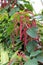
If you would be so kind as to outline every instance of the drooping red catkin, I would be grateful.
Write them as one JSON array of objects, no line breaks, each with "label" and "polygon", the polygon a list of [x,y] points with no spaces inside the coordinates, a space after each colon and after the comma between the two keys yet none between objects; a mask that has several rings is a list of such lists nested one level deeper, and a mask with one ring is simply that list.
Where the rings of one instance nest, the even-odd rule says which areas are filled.
[{"label": "drooping red catkin", "polygon": [[2,8],[4,8],[7,4],[6,0],[3,0],[2,3]]},{"label": "drooping red catkin", "polygon": [[22,52],[21,52],[16,55],[20,56],[25,59],[26,62],[28,59],[24,53]]},{"label": "drooping red catkin", "polygon": [[8,4],[10,4],[10,0],[8,0]]},{"label": "drooping red catkin", "polygon": [[23,16],[20,16],[20,40],[22,40],[22,34],[23,36],[22,32],[23,26],[23,21],[22,20]]},{"label": "drooping red catkin", "polygon": [[4,6],[6,6],[6,0],[4,0]]},{"label": "drooping red catkin", "polygon": [[31,28],[31,24],[27,24],[28,28]]},{"label": "drooping red catkin", "polygon": [[27,33],[26,35],[27,28],[25,26],[24,31],[24,46],[28,45],[27,44]]},{"label": "drooping red catkin", "polygon": [[6,0],[4,0],[4,3],[6,3]]},{"label": "drooping red catkin", "polygon": [[29,21],[29,17],[27,16],[26,15],[26,20]]},{"label": "drooping red catkin", "polygon": [[14,8],[14,2],[12,5],[12,8]]},{"label": "drooping red catkin", "polygon": [[34,19],[32,22],[32,26],[35,27],[36,27],[36,21]]}]

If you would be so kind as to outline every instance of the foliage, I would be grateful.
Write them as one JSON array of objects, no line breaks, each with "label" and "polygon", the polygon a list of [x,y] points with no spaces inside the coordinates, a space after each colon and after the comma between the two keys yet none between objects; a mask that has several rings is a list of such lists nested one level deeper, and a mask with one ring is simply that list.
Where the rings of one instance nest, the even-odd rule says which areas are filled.
[{"label": "foliage", "polygon": [[[10,2],[9,6],[7,6],[3,9],[2,7],[2,10],[0,12],[0,65],[27,65],[25,64],[30,65],[39,65],[39,63],[43,64],[43,25],[42,25],[37,21],[36,22],[34,14],[30,11],[33,11],[33,9],[29,2],[24,0],[22,0],[23,3],[21,4],[21,0],[18,0],[17,3],[13,3],[14,1],[13,0],[11,1]],[[10,6],[11,3],[12,6]],[[43,16],[42,18],[41,21],[43,18]],[[16,4],[16,8],[15,6]],[[37,19],[37,15],[36,18]]]}]

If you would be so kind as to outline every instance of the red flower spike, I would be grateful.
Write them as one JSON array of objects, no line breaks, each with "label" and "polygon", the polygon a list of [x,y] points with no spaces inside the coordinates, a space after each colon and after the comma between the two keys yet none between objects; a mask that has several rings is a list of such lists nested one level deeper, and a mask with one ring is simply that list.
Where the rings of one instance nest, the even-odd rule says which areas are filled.
[{"label": "red flower spike", "polygon": [[31,24],[27,24],[28,28],[31,28],[32,27]]},{"label": "red flower spike", "polygon": [[24,53],[22,52],[21,52],[17,54],[19,55],[17,56],[20,56],[25,59],[26,62],[28,59]]},{"label": "red flower spike", "polygon": [[20,16],[20,20],[22,20],[24,17],[25,16]]},{"label": "red flower spike", "polygon": [[35,27],[36,27],[36,21],[34,19],[32,22],[32,26]]},{"label": "red flower spike", "polygon": [[22,40],[22,33],[23,23],[22,19],[23,17],[21,15],[20,20],[20,40]]},{"label": "red flower spike", "polygon": [[3,8],[9,3],[6,3],[6,0],[4,0],[4,3],[2,3],[2,8]]},{"label": "red flower spike", "polygon": [[6,3],[6,0],[4,0],[4,3]]},{"label": "red flower spike", "polygon": [[12,8],[14,8],[14,2],[12,5]]},{"label": "red flower spike", "polygon": [[26,18],[27,22],[29,19],[29,17],[27,15]]},{"label": "red flower spike", "polygon": [[4,0],[4,8],[6,5],[6,0]]},{"label": "red flower spike", "polygon": [[18,51],[18,56],[20,56],[24,58],[25,57],[27,56],[22,52],[19,53]]},{"label": "red flower spike", "polygon": [[24,31],[24,46],[26,46],[27,42],[27,36],[26,32],[27,28],[25,26]]}]

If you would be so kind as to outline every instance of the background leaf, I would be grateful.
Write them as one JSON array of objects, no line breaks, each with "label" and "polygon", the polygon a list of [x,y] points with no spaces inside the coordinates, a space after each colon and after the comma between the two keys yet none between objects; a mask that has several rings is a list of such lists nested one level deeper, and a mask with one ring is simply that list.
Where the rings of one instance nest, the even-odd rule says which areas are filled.
[{"label": "background leaf", "polygon": [[30,37],[35,38],[37,37],[37,30],[36,32],[37,29],[33,27],[31,28],[29,28],[26,32]]},{"label": "background leaf", "polygon": [[30,52],[34,51],[37,46],[37,42],[35,41],[31,41],[27,44],[26,48],[28,52]]},{"label": "background leaf", "polygon": [[20,8],[16,7],[9,12],[9,16],[11,16],[16,12],[20,10],[18,9]]},{"label": "background leaf", "polygon": [[12,32],[14,28],[14,24],[12,24],[14,23],[10,24],[6,30],[8,36],[9,35],[12,33]]},{"label": "background leaf", "polygon": [[31,52],[30,57],[34,57],[40,54],[41,53],[43,52],[40,50],[36,50],[38,51]]},{"label": "background leaf", "polygon": [[37,61],[43,64],[43,52],[37,56]]},{"label": "background leaf", "polygon": [[38,63],[36,59],[35,58],[31,60],[29,60],[23,65],[38,65]]}]

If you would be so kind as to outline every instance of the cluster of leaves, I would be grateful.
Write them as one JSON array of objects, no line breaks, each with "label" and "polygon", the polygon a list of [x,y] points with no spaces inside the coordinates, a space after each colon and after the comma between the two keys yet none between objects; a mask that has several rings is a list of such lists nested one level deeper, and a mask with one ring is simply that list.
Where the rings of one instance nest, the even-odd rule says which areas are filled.
[{"label": "cluster of leaves", "polygon": [[[14,7],[10,7],[10,5],[0,11],[1,12],[0,15],[1,13],[0,18],[0,65],[39,65],[39,63],[43,64],[43,45],[42,47],[43,39],[43,29],[42,31],[43,27],[40,23],[39,25],[39,21],[36,25],[36,23],[35,19],[33,19],[31,20],[32,15],[34,17],[33,13],[31,12],[29,12],[33,10],[33,9],[28,1],[24,0],[20,1],[22,0],[17,0],[17,3],[16,4],[14,3],[13,2],[15,1],[12,0],[11,3],[12,4],[12,3],[15,4],[11,6],[13,6]],[[23,10],[26,8],[26,10],[24,11],[20,11]],[[38,24],[38,27],[40,28],[37,28],[37,24]],[[27,11],[27,9],[30,10],[30,11]],[[14,8],[15,5],[17,6],[15,7]],[[20,3],[23,2],[22,4]],[[19,11],[21,12],[18,12]]]},{"label": "cluster of leaves", "polygon": [[[7,2],[6,3],[5,2],[2,4],[2,7],[6,7],[7,3],[9,7],[14,8],[15,5],[20,8],[20,10],[28,9],[28,10],[33,11],[33,7],[31,5],[29,1],[23,0],[22,1],[21,0],[8,0],[8,3]],[[5,0],[6,1],[6,0]],[[9,8],[10,9],[10,8]]]},{"label": "cluster of leaves", "polygon": [[[40,48],[40,45],[37,47],[38,44],[41,42],[39,41],[39,37],[38,40],[37,39],[35,39],[37,37],[37,27],[36,26],[34,27],[34,25],[36,25],[36,24],[32,24],[32,22],[31,21],[29,21],[30,14],[28,12],[17,12],[17,13],[15,13],[11,18],[8,17],[8,13],[7,12],[3,13],[3,17],[1,13],[1,18],[0,19],[1,22],[0,23],[1,25],[0,25],[1,29],[4,29],[3,31],[0,32],[0,36],[2,39],[3,40],[4,44],[0,45],[1,51],[0,52],[1,52],[1,55],[0,56],[2,56],[0,60],[1,60],[1,63],[3,63],[3,64],[13,65],[14,64],[18,65],[18,64],[23,64],[23,65],[26,65],[26,64],[29,65],[30,64],[31,65],[31,64],[34,64],[35,65],[35,64],[38,65],[38,62],[40,62],[43,63],[43,51],[41,50],[42,48]],[[26,45],[26,50],[24,49],[23,45],[25,45],[25,42],[23,43],[23,41],[22,40],[20,40],[20,31],[21,29],[18,29],[18,27],[20,27],[20,24],[21,24],[20,22],[22,21],[23,23],[22,29],[25,29],[23,28],[25,24],[25,28],[27,25],[26,24],[29,24],[29,27],[28,27],[27,31],[25,31],[24,33],[26,32],[26,34],[30,37],[28,37],[29,41],[28,41],[28,44],[26,43],[27,45]],[[12,44],[10,44],[11,46],[9,46],[8,40],[6,41],[6,39],[9,39],[10,42],[11,43],[11,40],[13,38],[13,41],[15,41],[15,43],[14,43],[14,47],[12,46],[13,45],[13,43]],[[5,48],[6,50],[4,50],[2,45],[4,45],[6,47],[5,45],[7,44],[7,46],[9,49]],[[20,19],[21,16],[24,19]],[[31,28],[30,25],[33,25]],[[25,17],[27,17],[27,19],[25,19]],[[4,38],[2,38],[4,34]],[[9,62],[9,58],[10,58],[10,62]],[[12,38],[9,37],[12,36]],[[13,58],[10,57],[13,56]],[[13,36],[12,34],[14,34]],[[20,53],[19,51],[21,51]],[[5,58],[5,60],[3,60]],[[6,56],[6,57],[3,56]],[[24,16],[24,18],[23,17]],[[18,32],[16,33],[16,32]],[[5,39],[5,38],[7,38]],[[1,42],[2,43],[2,41]],[[16,52],[18,52],[16,53]],[[24,54],[24,53],[26,53]],[[12,55],[10,56],[10,55]],[[21,57],[19,58],[19,57]],[[17,59],[19,59],[17,60]],[[39,61],[37,62],[37,61]],[[34,63],[36,63],[34,64]],[[28,20],[27,19],[28,19]],[[30,22],[31,22],[31,23]],[[3,25],[2,25],[3,24]],[[18,24],[19,24],[19,25]],[[5,29],[4,28],[5,28]],[[16,29],[17,29],[17,30]],[[19,31],[18,30],[19,30]],[[0,39],[1,40],[1,39]],[[4,39],[4,40],[3,39]],[[5,41],[4,41],[5,40]],[[25,40],[24,40],[25,41]],[[6,41],[6,42],[5,41]],[[1,46],[2,46],[2,47]],[[13,49],[13,50],[12,49]],[[12,51],[11,50],[12,50]],[[18,51],[17,50],[18,50]],[[23,52],[22,52],[23,51]],[[21,52],[22,52],[22,53]],[[7,60],[7,61],[6,61]],[[8,63],[9,62],[9,63]],[[25,62],[26,62],[26,63]]]},{"label": "cluster of leaves", "polygon": [[43,24],[42,24],[39,22],[37,22],[37,24],[39,28],[40,40],[40,41],[42,44],[43,46]]}]

